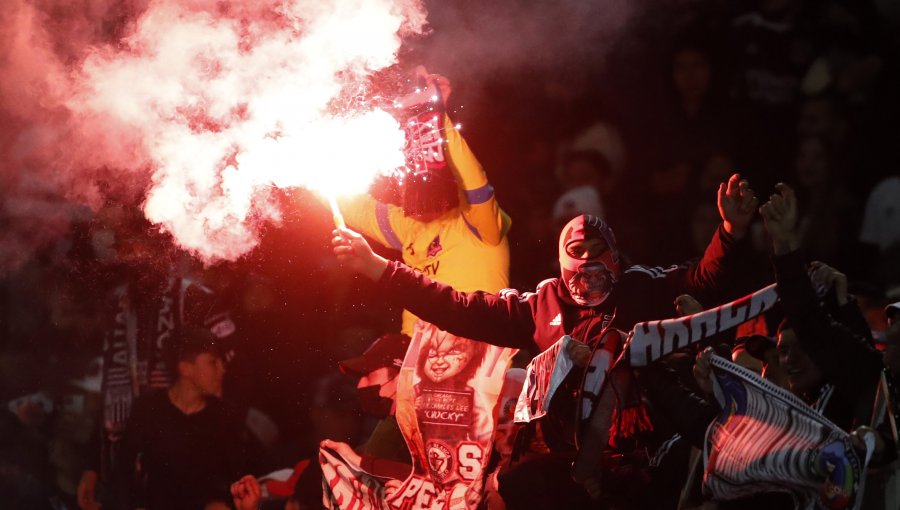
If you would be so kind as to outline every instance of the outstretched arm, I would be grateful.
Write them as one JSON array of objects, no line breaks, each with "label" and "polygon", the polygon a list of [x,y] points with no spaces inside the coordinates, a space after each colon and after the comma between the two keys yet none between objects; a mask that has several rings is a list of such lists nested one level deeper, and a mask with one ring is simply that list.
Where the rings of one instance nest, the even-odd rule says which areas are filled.
[{"label": "outstretched arm", "polygon": [[363,237],[354,232],[346,229],[334,230],[333,244],[335,253],[342,264],[379,283],[392,301],[440,328],[456,335],[505,347],[534,348],[533,336],[535,328],[530,303],[514,294],[495,295],[482,292],[464,293],[455,291],[449,286],[434,282],[401,263],[388,261],[374,253]]}]

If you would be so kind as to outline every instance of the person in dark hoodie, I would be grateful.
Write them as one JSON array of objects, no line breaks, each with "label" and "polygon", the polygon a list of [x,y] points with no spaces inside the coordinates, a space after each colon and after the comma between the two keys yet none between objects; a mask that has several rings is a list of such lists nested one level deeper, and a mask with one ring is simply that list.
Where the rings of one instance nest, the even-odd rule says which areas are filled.
[{"label": "person in dark hoodie", "polygon": [[[881,371],[881,356],[872,346],[867,328],[859,320],[859,311],[852,310],[854,303],[839,272],[823,264],[813,262],[808,269],[797,252],[796,221],[796,200],[791,189],[783,184],[778,184],[777,192],[760,210],[773,241],[773,261],[782,311],[785,317],[778,329],[777,358],[786,380],[787,388],[843,429],[859,437],[869,429],[876,391]],[[674,417],[680,433],[695,446],[702,446],[707,426],[717,413],[716,405],[710,396],[712,389],[709,360],[712,350],[708,349],[700,355],[694,368],[696,383],[706,395],[695,393],[669,376],[667,384],[661,383],[661,377],[650,386],[655,392],[653,401],[667,405],[668,415]],[[720,510],[738,510],[763,507],[775,510],[795,508],[789,494],[773,491],[717,504]],[[883,441],[877,440],[873,463],[891,461]]]},{"label": "person in dark hoodie", "polygon": [[[833,318],[821,304],[804,262],[798,253],[797,218],[797,205],[793,190],[784,184],[779,184],[777,193],[760,209],[773,242],[773,261],[781,304],[785,319],[779,329],[778,351],[780,363],[787,373],[791,390],[811,403],[818,403],[827,417],[847,431],[868,424],[872,416],[873,402],[882,368],[882,357],[863,332],[867,330],[855,323],[856,317],[840,319],[848,314],[843,308],[848,304],[846,292],[840,293],[839,310]],[[827,389],[833,387],[833,396],[824,402]]]},{"label": "person in dark hoodie", "polygon": [[[601,219],[584,214],[573,219],[562,230],[559,243],[561,277],[543,281],[533,294],[507,290],[494,294],[482,292],[463,293],[433,281],[398,262],[390,262],[374,254],[362,236],[344,228],[334,232],[334,252],[344,264],[378,282],[389,298],[422,318],[455,335],[502,346],[526,349],[536,353],[550,348],[563,334],[573,336],[571,358],[584,359],[584,354],[613,336],[600,334],[610,327],[626,331],[639,321],[671,317],[673,299],[688,292],[711,304],[734,297],[727,292],[737,288],[744,260],[752,253],[745,236],[758,203],[748,183],[736,174],[719,188],[718,205],[722,221],[701,261],[667,268],[625,264],[612,231]],[[540,432],[551,453],[539,460],[548,467],[543,472],[568,473],[576,451],[574,408],[580,375],[573,373],[560,389],[548,415],[540,419]],[[504,481],[499,488],[510,508],[516,508],[518,500],[530,508],[597,507],[584,487],[568,480],[568,485],[550,490],[541,483],[515,485],[517,494],[504,493]],[[590,493],[605,497],[627,494],[629,508],[652,507],[648,490],[623,490],[609,481],[593,487]],[[630,416],[631,423],[618,426],[618,432],[647,430],[646,413],[618,408],[618,416]],[[609,508],[622,505],[608,500]]]}]

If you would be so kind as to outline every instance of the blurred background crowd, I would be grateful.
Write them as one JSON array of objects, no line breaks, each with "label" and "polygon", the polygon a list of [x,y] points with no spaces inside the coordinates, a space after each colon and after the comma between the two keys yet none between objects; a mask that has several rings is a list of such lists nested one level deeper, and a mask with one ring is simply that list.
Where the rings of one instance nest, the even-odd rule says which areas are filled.
[{"label": "blurred background crowd", "polygon": [[[720,220],[714,199],[718,185],[736,171],[749,180],[762,200],[782,181],[794,187],[799,199],[801,244],[806,260],[820,260],[845,272],[873,331],[884,331],[883,306],[900,298],[900,6],[885,0],[769,0],[745,1],[659,0],[628,24],[629,37],[607,43],[601,60],[591,46],[608,42],[588,39],[583,50],[560,56],[551,68],[518,66],[478,81],[463,82],[449,70],[431,67],[455,81],[451,112],[494,185],[500,205],[510,214],[511,287],[527,290],[557,271],[557,238],[560,227],[578,212],[604,217],[616,232],[621,250],[634,262],[668,265],[700,255]],[[311,456],[325,437],[354,444],[367,437],[374,423],[358,410],[354,382],[339,374],[336,361],[360,354],[380,332],[396,329],[400,311],[388,309],[368,284],[340,269],[330,252],[330,214],[302,190],[283,195],[286,222],[265,232],[261,248],[239,261],[204,267],[171,246],[171,240],[144,221],[135,203],[110,203],[99,210],[47,210],[46,214],[71,214],[73,227],[0,279],[0,400],[6,403],[27,395],[47,396],[25,414],[6,405],[0,439],[1,455],[21,465],[72,507],[79,478],[90,462],[91,437],[101,414],[101,354],[111,292],[125,281],[146,282],[175,273],[201,281],[216,294],[216,306],[228,311],[236,327],[233,355],[226,370],[224,395],[244,411],[261,453],[259,472],[294,465],[298,459]],[[0,196],[0,225],[31,221],[16,213],[14,196]],[[762,224],[753,229],[759,264],[747,272],[769,270]],[[434,6],[432,24],[440,32],[440,7]]]}]

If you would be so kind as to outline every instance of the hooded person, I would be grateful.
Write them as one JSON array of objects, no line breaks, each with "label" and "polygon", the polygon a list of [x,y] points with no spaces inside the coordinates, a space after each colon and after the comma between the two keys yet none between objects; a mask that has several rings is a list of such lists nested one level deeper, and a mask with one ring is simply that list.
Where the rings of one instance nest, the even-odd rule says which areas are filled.
[{"label": "hooded person", "polygon": [[582,214],[570,220],[561,233],[559,241],[559,258],[562,279],[565,283],[572,301],[581,306],[594,307],[603,303],[609,296],[614,285],[621,276],[620,255],[613,232],[605,222],[596,216]]},{"label": "hooded person", "polygon": [[[572,336],[570,357],[583,367],[594,348],[608,348],[615,357],[622,350],[619,335],[603,335],[608,327],[628,332],[639,321],[669,318],[673,315],[672,303],[680,294],[691,294],[710,306],[738,297],[755,282],[740,283],[745,261],[754,254],[745,234],[756,209],[757,201],[748,183],[735,174],[718,189],[718,204],[722,221],[700,260],[665,268],[625,264],[609,225],[597,217],[582,215],[571,220],[563,229],[559,238],[561,276],[540,282],[535,292],[521,293],[510,288],[495,294],[484,292],[463,292],[437,282],[399,262],[390,262],[374,253],[361,236],[347,229],[335,231],[334,252],[344,264],[376,281],[388,299],[452,334],[500,346],[526,349],[533,353],[545,351],[566,335]],[[517,488],[511,492],[506,492],[501,479],[500,490],[510,508],[577,508],[591,504],[586,488],[569,480],[569,490],[546,487],[539,473],[526,483],[508,484]],[[538,420],[551,454],[541,473],[567,472],[577,450],[575,413],[553,413],[552,405],[548,415]],[[645,501],[652,491],[642,490],[629,508],[654,507],[652,501]],[[558,391],[554,400],[575,408],[571,392]],[[622,492],[605,490],[602,483],[591,494],[606,499]],[[645,427],[618,430],[624,437]],[[628,403],[621,399],[615,404],[617,409]]]}]

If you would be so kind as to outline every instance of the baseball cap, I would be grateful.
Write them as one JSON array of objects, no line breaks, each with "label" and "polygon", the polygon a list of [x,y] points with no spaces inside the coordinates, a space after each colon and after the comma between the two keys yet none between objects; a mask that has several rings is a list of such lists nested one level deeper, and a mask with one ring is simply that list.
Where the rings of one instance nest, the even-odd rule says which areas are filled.
[{"label": "baseball cap", "polygon": [[385,334],[375,340],[362,355],[339,362],[339,367],[344,374],[362,376],[366,375],[380,368],[392,366],[398,368],[405,356],[410,340],[408,336],[400,334]]}]

